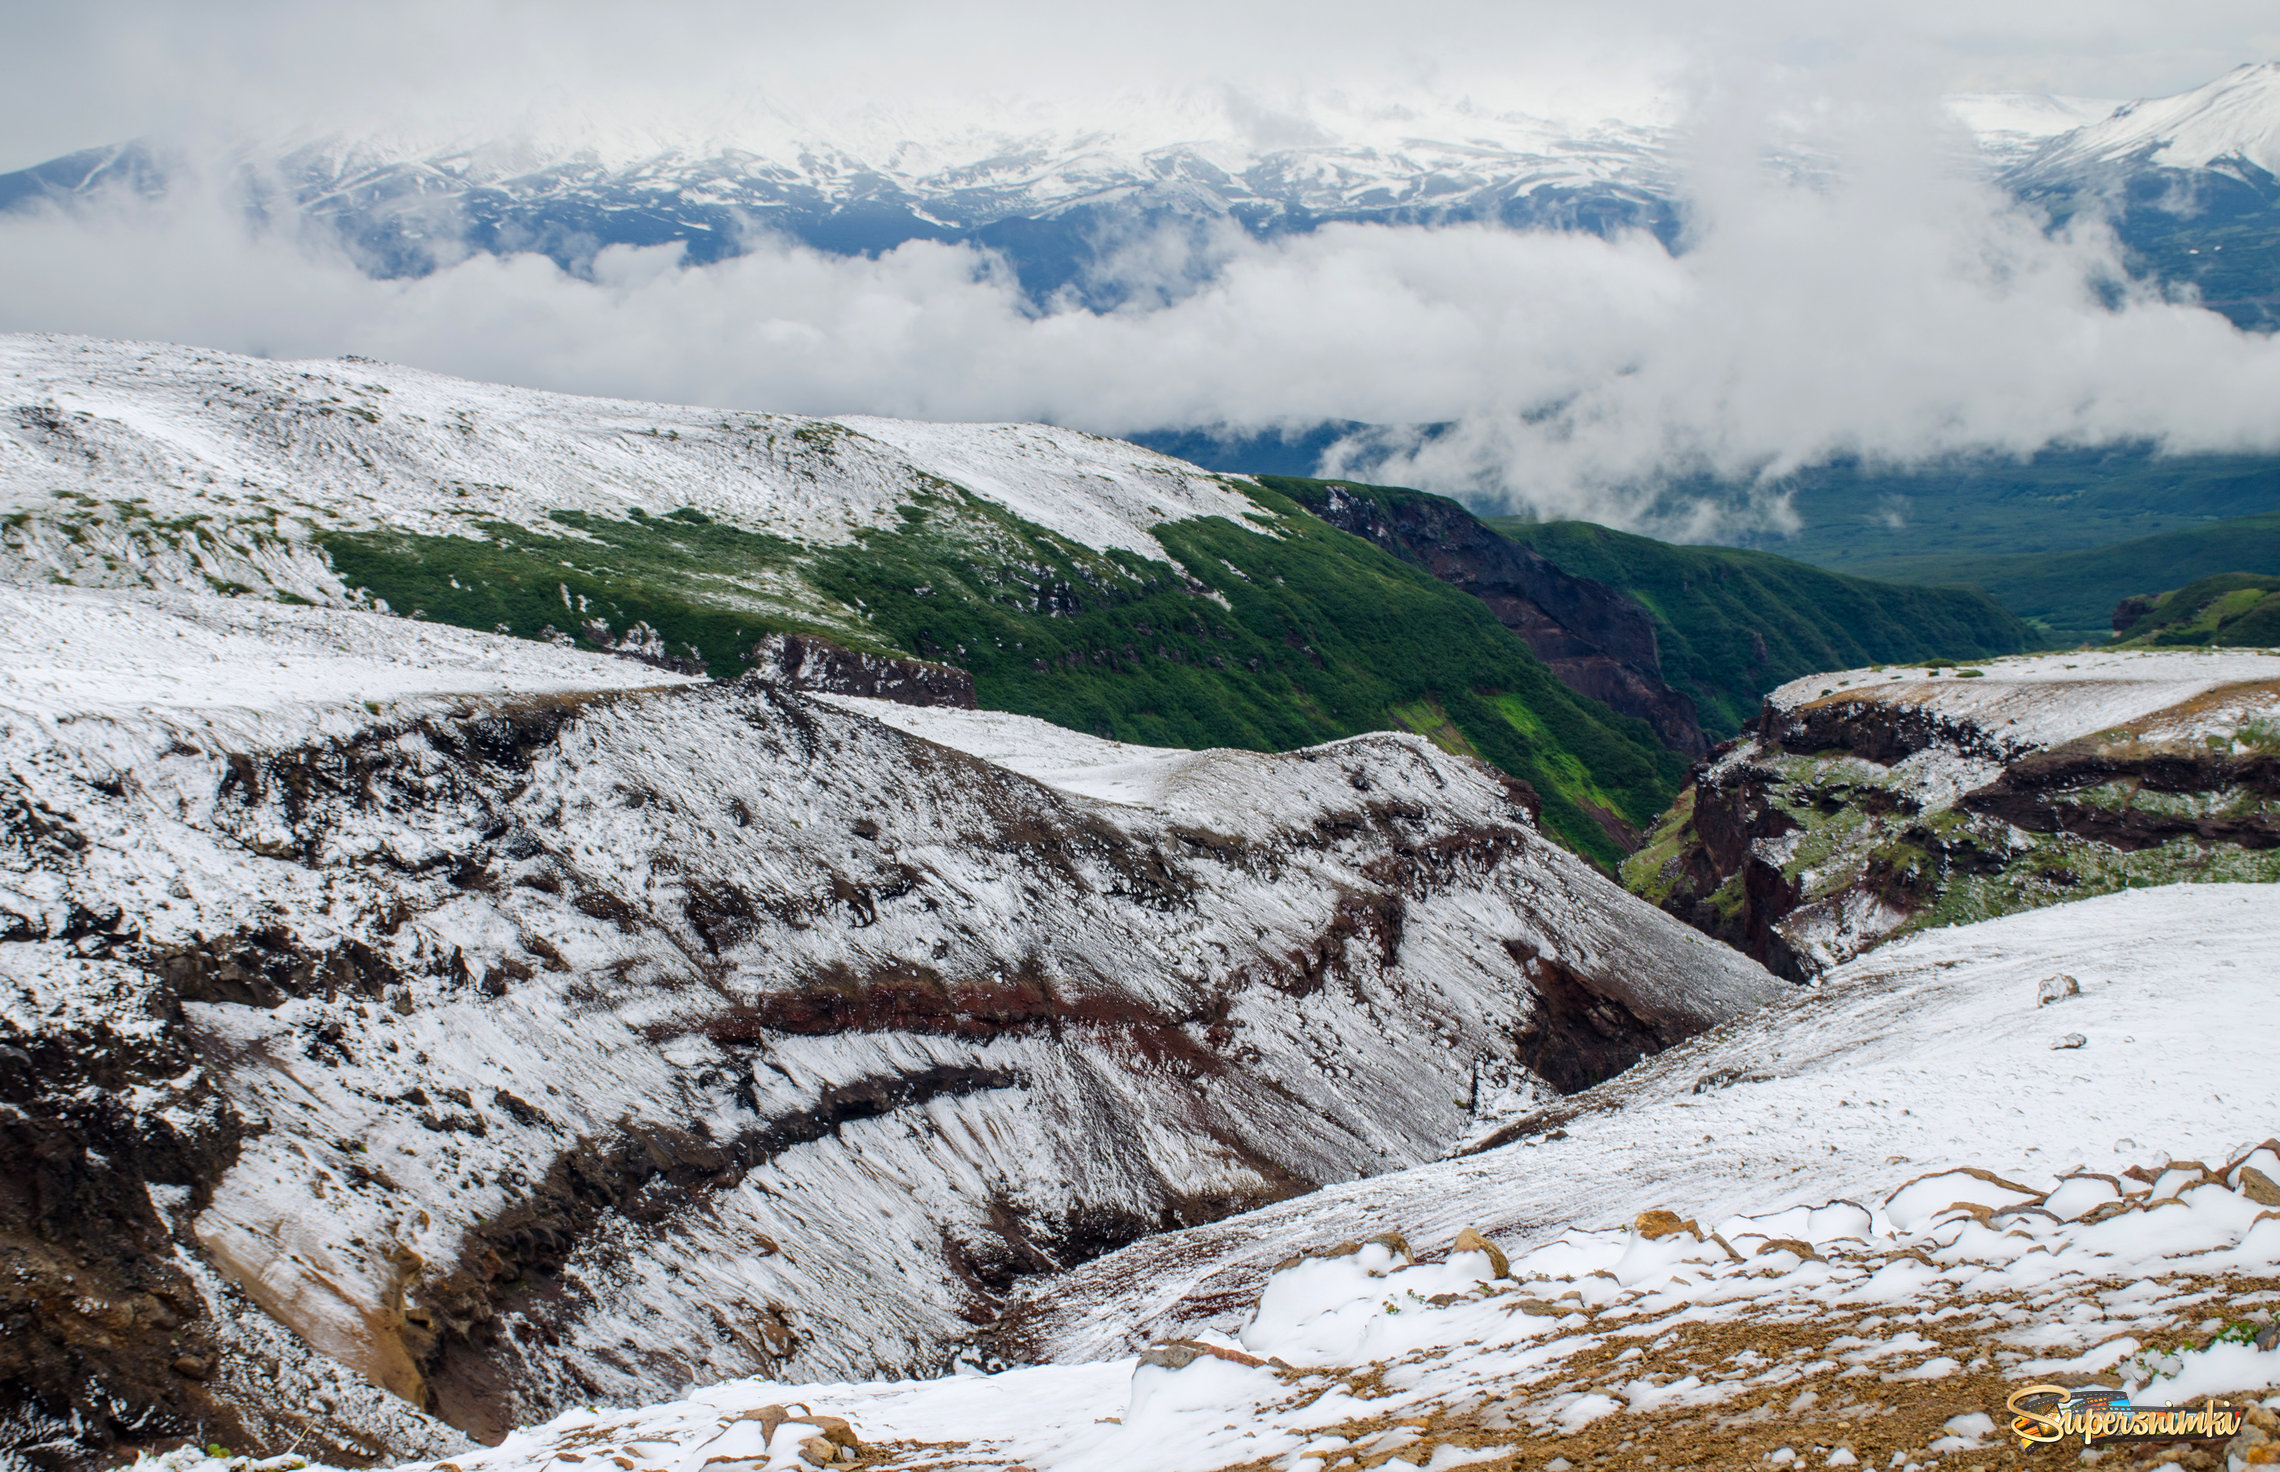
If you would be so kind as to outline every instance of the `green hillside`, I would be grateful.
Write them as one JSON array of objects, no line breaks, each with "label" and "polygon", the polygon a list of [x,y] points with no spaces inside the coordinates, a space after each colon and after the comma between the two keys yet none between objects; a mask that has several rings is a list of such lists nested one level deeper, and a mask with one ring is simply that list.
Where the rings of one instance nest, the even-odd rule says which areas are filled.
[{"label": "green hillside", "polygon": [[1216,518],[1163,524],[1156,533],[1179,564],[1087,549],[946,485],[905,505],[900,528],[866,532],[851,546],[807,547],[721,525],[694,511],[621,520],[561,512],[561,537],[497,523],[471,538],[328,530],[317,537],[344,578],[404,612],[458,625],[535,637],[601,616],[619,631],[646,621],[673,647],[694,645],[718,675],[738,672],[739,654],[764,632],[802,625],[772,610],[755,591],[799,583],[819,594],[808,628],[847,643],[954,663],[972,672],[981,704],[1122,740],[1169,746],[1287,749],[1377,729],[1410,729],[1482,757],[1536,787],[1547,831],[1610,869],[1675,795],[1686,766],[1645,727],[1569,690],[1477,600],[1314,518],[1272,491],[1249,491],[1262,507],[1251,526]]},{"label": "green hillside", "polygon": [[2029,629],[1986,596],[1969,590],[1907,586],[1842,575],[1769,553],[1720,547],[1674,545],[1584,522],[1532,522],[1495,517],[1488,523],[1505,535],[1532,547],[1566,572],[1603,582],[1643,604],[1654,618],[1665,682],[1695,699],[1702,729],[1716,741],[1734,736],[1757,711],[1764,693],[1793,678],[1820,671],[1931,658],[1976,659],[2020,651],[2032,641]]},{"label": "green hillside", "polygon": [[2043,555],[1913,557],[1875,564],[1877,574],[1913,582],[1970,585],[1983,590],[2056,641],[2106,640],[2115,606],[2124,597],[2178,587],[2226,572],[2280,573],[2280,512],[2235,518],[2080,551]]},{"label": "green hillside", "polygon": [[2280,577],[2229,573],[2204,578],[2169,592],[2124,600],[2128,611],[2136,613],[2135,621],[2119,633],[2124,644],[2136,647],[2211,646],[2280,647]]},{"label": "green hillside", "polygon": [[[1905,559],[2046,555],[2072,552],[2280,509],[2280,455],[2162,455],[2145,446],[2045,450],[2027,459],[1977,455],[1906,469],[1886,469],[1842,461],[1798,471],[1774,483],[1802,524],[1794,534],[1765,536],[1748,544],[1832,569],[1879,577],[1894,576]],[[1707,482],[1674,486],[1673,494],[1738,502],[1749,488]]]}]

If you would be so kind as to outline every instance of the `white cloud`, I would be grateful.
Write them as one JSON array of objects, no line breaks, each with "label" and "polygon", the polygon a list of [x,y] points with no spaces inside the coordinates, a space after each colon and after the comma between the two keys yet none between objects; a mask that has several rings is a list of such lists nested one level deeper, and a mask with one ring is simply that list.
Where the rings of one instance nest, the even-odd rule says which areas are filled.
[{"label": "white cloud", "polygon": [[[2269,0],[2198,0],[2191,6],[2150,6],[2134,0],[1750,0],[1418,0],[1394,7],[1369,0],[1142,0],[1115,7],[1074,7],[1042,0],[845,0],[829,6],[783,0],[670,0],[640,7],[594,0],[373,0],[353,5],[311,5],[302,0],[78,0],[71,5],[15,6],[9,18],[9,87],[0,90],[0,169],[152,132],[171,136],[200,119],[221,129],[434,126],[450,121],[495,134],[513,125],[614,127],[730,120],[780,106],[801,113],[877,110],[912,115],[970,108],[977,99],[1083,98],[1233,83],[1255,98],[1397,85],[1563,117],[1634,116],[1685,67],[1707,57],[1745,55],[1808,71],[1903,51],[1917,53],[1944,91],[2037,88],[2089,96],[2161,95],[2280,50]],[[1274,106],[1253,116],[1271,132],[1305,128],[1295,110]]]},{"label": "white cloud", "polygon": [[[1234,232],[1141,241],[1117,257],[1137,304],[1126,311],[1035,310],[995,260],[968,248],[914,243],[875,259],[830,257],[765,238],[731,261],[686,268],[673,249],[603,251],[587,281],[535,257],[470,257],[420,280],[374,282],[322,241],[250,230],[239,212],[210,197],[0,221],[0,327],[159,338],[289,357],[356,352],[469,376],[586,392],[752,408],[964,419],[1045,419],[1108,433],[1221,425],[1250,429],[1327,419],[1454,425],[1426,444],[1375,446],[1344,473],[1508,497],[1516,504],[1637,523],[1666,472],[1701,468],[1740,476],[1845,452],[1901,462],[1968,448],[2028,452],[2048,442],[2151,438],[2178,449],[2280,446],[2280,342],[2237,332],[2213,313],[2130,289],[2116,307],[2100,299],[2120,278],[2111,243],[2093,231],[2059,239],[1947,165],[1932,109],[1883,98],[1846,105],[1759,88],[1725,113],[1706,101],[1694,161],[1694,236],[1675,258],[1652,239],[1351,225],[1264,242]],[[1805,187],[1759,165],[1768,132],[1799,129],[1842,167],[1835,181]]]}]

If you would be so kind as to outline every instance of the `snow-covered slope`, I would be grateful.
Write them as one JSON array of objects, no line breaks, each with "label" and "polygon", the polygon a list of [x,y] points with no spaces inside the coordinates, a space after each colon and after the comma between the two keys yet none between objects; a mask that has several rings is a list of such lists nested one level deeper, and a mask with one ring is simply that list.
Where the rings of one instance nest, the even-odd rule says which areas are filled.
[{"label": "snow-covered slope", "polygon": [[[1209,1472],[1222,1468],[1646,1466],[1994,1466],[2012,1394],[2034,1384],[2127,1390],[2140,1407],[2229,1395],[2236,1408],[2280,1386],[2280,1352],[2250,1342],[2273,1315],[2280,1246],[2280,1099],[2265,1061],[2280,1044],[2280,1002],[2264,979],[2280,961],[2280,888],[2205,886],[2132,892],[1900,941],[1802,993],[1520,1123],[1508,1143],[1134,1245],[1040,1286],[1029,1325],[1061,1362],[987,1377],[828,1385],[739,1381],[646,1409],[578,1409],[452,1464],[469,1472],[536,1472],[574,1457],[673,1471],[809,1468],[858,1445],[864,1466],[1095,1472]],[[2262,1410],[2219,1455],[2269,1444],[2280,1425]]]},{"label": "snow-covered slope", "polygon": [[[0,334],[0,582],[259,591],[322,604],[388,607],[342,579],[320,541],[344,534],[381,542],[440,537],[492,543],[568,543],[560,601],[538,608],[569,634],[610,613],[574,591],[614,579],[750,621],[750,637],[770,628],[822,629],[855,644],[890,644],[857,597],[818,588],[813,557],[932,512],[951,542],[1034,563],[1011,517],[1086,550],[1167,560],[1151,529],[1195,517],[1261,515],[1236,483],[1131,445],[1043,425],[935,425],[876,419],[826,420],[586,398],[467,381],[360,359],[283,363],[170,345]],[[585,530],[584,516],[622,532],[648,518],[681,531],[717,524],[738,541],[713,557],[668,556],[664,576],[629,567],[627,550]],[[535,617],[514,632],[540,633]]]},{"label": "snow-covered slope", "polygon": [[255,601],[180,595],[132,599],[0,587],[0,618],[7,626],[0,701],[21,719],[87,718],[137,724],[168,717],[234,722],[274,743],[285,729],[343,735],[367,723],[377,703],[411,709],[456,697],[504,698],[682,685],[689,677],[548,644],[498,639],[442,626]]},{"label": "snow-covered slope", "polygon": [[2021,183],[2036,184],[2130,165],[2179,170],[2214,170],[2245,178],[2250,170],[2269,180],[2280,173],[2280,61],[2239,66],[2208,84],[2173,96],[2124,104],[2107,117],[2056,137],[2020,168]]},{"label": "snow-covered slope", "polygon": [[1876,667],[1805,677],[1772,692],[1759,726],[1710,764],[1624,871],[1630,887],[1794,976],[1810,975],[1906,929],[1982,918],[2132,885],[2190,880],[2280,880],[2280,776],[2272,740],[2280,714],[2280,655],[2256,650],[2149,650],[2008,657],[1965,668]]},{"label": "snow-covered slope", "polygon": [[2002,658],[1967,667],[1897,667],[1829,672],[1790,681],[1767,696],[1772,710],[1782,713],[1840,709],[1863,703],[1965,732],[1997,759],[2123,727],[2139,728],[2144,739],[2197,741],[2219,731],[2227,734],[2271,709],[2280,677],[2280,653],[2253,650],[2093,651]]},{"label": "snow-covered slope", "polygon": [[2268,332],[2280,325],[2273,303],[2280,274],[2280,60],[2242,66],[2201,87],[2169,97],[2137,101],[2117,108],[2110,116],[2052,138],[1998,177],[2004,187],[2061,221],[2088,215],[2108,222],[2127,251],[2131,273],[2157,281],[2173,299],[2194,299],[2246,330]]},{"label": "snow-covered slope", "polygon": [[1668,801],[1675,773],[1659,748],[1485,621],[1479,604],[1420,573],[1389,572],[1372,552],[1241,477],[1215,475],[1139,447],[1050,426],[800,418],[530,392],[356,360],[283,363],[168,345],[0,335],[0,584],[193,589],[375,610],[625,654],[686,673],[739,674],[769,634],[819,635],[851,651],[955,665],[982,702],[1158,745],[1288,747],[1404,724],[1419,699],[1495,690],[1518,706],[1474,710],[1460,739],[1536,789],[1548,832],[1610,865],[1620,854],[1611,835],[1644,826]]},{"label": "snow-covered slope", "polygon": [[[2280,960],[2280,885],[2208,885],[2139,890],[1905,938],[1831,972],[1820,985],[1654,1058],[1618,1079],[1514,1122],[1486,1152],[1315,1195],[1128,1249],[1059,1279],[1015,1313],[1044,1354],[1082,1360],[1197,1326],[1235,1327],[1218,1296],[1257,1286],[1273,1263],[1302,1248],[1398,1229],[1422,1247],[1471,1226],[1522,1250],[1555,1240],[1570,1227],[1619,1227],[1647,1209],[1670,1209],[1705,1223],[1843,1196],[1874,1202],[1920,1175],[1969,1164],[2045,1188],[2070,1170],[2117,1171],[2165,1150],[2178,1159],[2231,1160],[2268,1134],[2280,1109],[2280,1083],[2257,1061],[2280,1044],[2280,1000],[2262,980]],[[2074,976],[2080,994],[2044,1006],[2038,988],[2052,975]],[[2177,1080],[2176,1087],[2116,1088],[2116,1075]],[[2208,1049],[2210,1019],[2222,1017],[2226,1046]]]},{"label": "snow-covered slope", "polygon": [[2108,117],[2117,105],[2115,101],[2031,92],[1957,94],[1946,99],[1947,110],[1970,131],[1982,155],[1993,165],[2002,166],[2019,162],[2055,137]]},{"label": "snow-covered slope", "polygon": [[[38,1291],[6,1312],[32,1402],[110,1436],[169,1434],[409,1453],[453,1439],[402,1401],[478,1433],[587,1401],[635,1402],[756,1370],[794,1378],[937,1371],[988,1322],[1011,1284],[1155,1231],[1430,1158],[1559,1088],[1582,1085],[1780,992],[1756,966],[1631,899],[1539,835],[1504,779],[1413,737],[1370,736],[1283,756],[1126,750],[991,713],[895,713],[924,736],[768,685],[683,683],[603,657],[358,612],[51,587],[10,592],[0,630],[0,1070],[13,1128],[42,1140],[31,1178],[0,1183],[0,1231]],[[965,753],[1015,747],[1056,788]],[[68,1190],[100,1205],[59,1224],[33,1206]],[[113,1322],[170,1323],[171,1333],[114,1334]],[[1093,797],[1105,764],[1138,775]]]},{"label": "snow-covered slope", "polygon": [[1254,511],[1241,492],[1191,466],[1131,445],[1046,426],[942,426],[873,419],[827,420],[587,398],[468,381],[359,359],[282,362],[166,345],[14,333],[0,336],[0,395],[14,421],[0,437],[0,507],[32,514],[84,499],[132,506],[117,535],[180,517],[218,515],[289,539],[313,522],[449,535],[489,518],[560,534],[549,514],[569,510],[621,517],[631,508],[656,517],[686,508],[804,545],[841,545],[863,530],[896,524],[898,508],[953,481],[1081,545],[1164,556],[1149,528],[1191,517]]}]

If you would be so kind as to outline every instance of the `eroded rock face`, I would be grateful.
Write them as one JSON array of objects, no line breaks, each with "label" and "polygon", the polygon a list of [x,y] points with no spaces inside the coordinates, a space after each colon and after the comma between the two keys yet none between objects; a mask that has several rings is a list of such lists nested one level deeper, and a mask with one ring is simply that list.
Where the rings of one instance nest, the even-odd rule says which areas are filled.
[{"label": "eroded rock face", "polygon": [[1691,699],[1663,683],[1653,623],[1645,608],[1603,584],[1566,573],[1534,550],[1496,534],[1454,502],[1419,494],[1388,503],[1331,486],[1323,500],[1309,508],[1337,527],[1370,540],[1393,555],[1481,598],[1505,626],[1523,639],[1566,685],[1621,712],[1647,721],[1666,746],[1696,757],[1708,751]]},{"label": "eroded rock face", "polygon": [[1801,981],[1895,934],[1929,925],[1975,920],[2135,885],[2191,880],[2280,880],[2280,755],[2269,734],[2280,703],[2280,661],[2266,655],[2118,653],[1993,660],[1968,674],[1876,669],[1809,677],[1774,693],[1753,733],[1718,750],[1624,873],[1629,887],[1786,976]]},{"label": "eroded rock face", "polygon": [[[1774,992],[1761,970],[1624,895],[1544,838],[1497,774],[1410,737],[1368,737],[1286,756],[1108,750],[1152,772],[1142,800],[1090,797],[763,681],[652,690],[338,704],[279,715],[185,709],[7,713],[0,1084],[36,1169],[0,1189],[0,1245],[18,1266],[0,1364],[7,1399],[53,1419],[79,1412],[92,1448],[191,1435],[359,1458],[437,1452],[575,1402],[654,1400],[695,1384],[758,1372],[793,1379],[938,1372],[995,1318],[1011,1286],[1151,1234],[1436,1156],[1518,1101],[1593,1082]],[[1047,751],[1090,741],[1029,721],[1023,739]],[[941,722],[1019,720],[939,710]]]}]

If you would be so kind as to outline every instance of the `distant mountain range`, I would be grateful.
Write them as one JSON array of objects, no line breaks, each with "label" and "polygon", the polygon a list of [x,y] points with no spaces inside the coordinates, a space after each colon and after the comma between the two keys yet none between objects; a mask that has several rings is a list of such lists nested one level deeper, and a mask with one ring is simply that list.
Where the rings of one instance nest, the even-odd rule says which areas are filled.
[{"label": "distant mountain range", "polygon": [[1449,109],[1428,117],[1409,107],[1339,116],[1333,133],[1314,120],[1267,120],[1223,108],[1126,117],[1118,126],[982,127],[929,138],[936,121],[822,130],[770,117],[733,136],[438,140],[327,135],[242,142],[215,160],[151,139],[76,152],[0,178],[0,210],[78,201],[115,189],[159,196],[184,179],[220,177],[261,213],[296,212],[331,226],[375,276],[419,275],[471,252],[541,252],[574,271],[607,246],[682,243],[695,263],[734,255],[768,232],[834,254],[876,253],[912,241],[969,242],[1001,252],[1036,298],[1073,285],[1098,297],[1097,267],[1136,233],[1165,225],[1230,222],[1256,235],[1305,230],[1330,221],[1433,223],[1489,221],[1525,228],[1652,231],[1669,240],[1677,228],[1668,129],[1610,122],[1573,130],[1522,115]]},{"label": "distant mountain range", "polygon": [[[1012,116],[982,127],[876,116],[829,128],[773,116],[710,137],[582,134],[520,139],[299,135],[240,142],[214,158],[156,138],[89,149],[0,176],[0,210],[74,204],[112,189],[159,196],[189,178],[220,179],[263,215],[297,214],[330,227],[374,276],[420,275],[472,252],[540,252],[577,271],[607,246],[681,243],[696,263],[734,255],[768,232],[838,255],[877,252],[914,240],[969,242],[1000,252],[1034,298],[1073,288],[1091,306],[1113,305],[1121,292],[1105,267],[1135,234],[1168,225],[1234,225],[1258,237],[1340,222],[1428,223],[1493,222],[1516,228],[1651,232],[1676,247],[1684,201],[1678,130],[1668,122],[1569,124],[1460,105],[1316,106],[1303,115],[1271,115],[1227,101],[1128,110],[1111,126]],[[2090,207],[2112,212],[2144,272],[2194,285],[2243,325],[2273,325],[2275,209],[2280,209],[2280,62],[2241,67],[2187,94],[2121,105],[2024,93],[1952,98],[1949,110],[1977,144],[1979,162],[2009,189],[2066,217]]]}]

